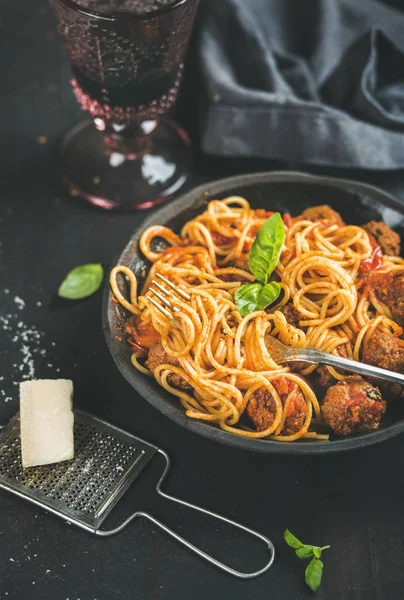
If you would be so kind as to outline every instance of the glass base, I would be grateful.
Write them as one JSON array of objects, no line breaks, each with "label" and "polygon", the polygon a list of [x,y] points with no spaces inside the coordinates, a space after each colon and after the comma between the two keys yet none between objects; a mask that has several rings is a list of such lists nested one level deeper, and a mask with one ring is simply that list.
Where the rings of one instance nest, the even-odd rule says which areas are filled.
[{"label": "glass base", "polygon": [[176,122],[161,118],[151,138],[150,148],[148,152],[139,156],[132,154],[122,154],[109,148],[105,143],[103,133],[95,128],[93,122],[81,122],[65,135],[62,146],[61,156],[63,175],[70,192],[104,209],[121,209],[132,210],[147,209],[170,199],[182,187],[191,171],[191,163],[190,140],[187,133]]}]

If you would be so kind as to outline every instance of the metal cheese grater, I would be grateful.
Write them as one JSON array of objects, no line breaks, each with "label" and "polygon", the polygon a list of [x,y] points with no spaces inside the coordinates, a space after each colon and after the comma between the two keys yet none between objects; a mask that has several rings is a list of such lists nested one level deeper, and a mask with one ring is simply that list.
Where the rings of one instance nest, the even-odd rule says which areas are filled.
[{"label": "metal cheese grater", "polygon": [[[86,413],[76,410],[74,430],[75,444],[75,456],[72,460],[51,465],[22,469],[19,416],[15,416],[2,433],[0,440],[0,487],[20,496],[66,520],[98,536],[110,536],[120,532],[132,521],[140,516],[148,519],[186,547],[217,567],[239,578],[248,579],[258,576],[268,570],[274,561],[275,551],[270,539],[258,532],[220,515],[169,495],[161,490],[161,486],[169,470],[170,464],[169,456],[161,449],[102,420]],[[157,453],[165,458],[166,465],[155,489],[160,496],[234,526],[264,541],[269,550],[269,560],[263,568],[251,573],[240,572],[222,563],[189,542],[148,513],[135,512],[114,529],[100,529],[104,520],[131,484]]]}]

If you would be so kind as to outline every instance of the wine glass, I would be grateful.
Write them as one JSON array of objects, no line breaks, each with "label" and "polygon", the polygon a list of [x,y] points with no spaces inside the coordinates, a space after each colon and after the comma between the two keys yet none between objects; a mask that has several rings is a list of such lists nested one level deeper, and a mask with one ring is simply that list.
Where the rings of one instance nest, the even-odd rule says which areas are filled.
[{"label": "wine glass", "polygon": [[72,84],[76,98],[82,109],[91,115],[92,121],[81,122],[65,135],[61,152],[63,175],[71,192],[103,208],[145,209],[169,199],[186,181],[191,165],[190,141],[186,132],[175,122],[164,116],[175,103],[181,80],[184,60],[198,5],[198,0],[50,0],[57,20],[59,33],[64,41],[73,74]]}]

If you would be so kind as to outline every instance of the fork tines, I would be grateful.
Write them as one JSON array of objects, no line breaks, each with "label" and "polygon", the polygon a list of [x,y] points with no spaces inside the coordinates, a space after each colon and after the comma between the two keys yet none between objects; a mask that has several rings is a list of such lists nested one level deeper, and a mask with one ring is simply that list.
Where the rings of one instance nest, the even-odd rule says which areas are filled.
[{"label": "fork tines", "polygon": [[191,298],[191,296],[182,290],[181,289],[159,273],[156,273],[156,277],[160,279],[162,281],[178,294],[178,295],[184,299],[189,301]]},{"label": "fork tines", "polygon": [[170,311],[175,312],[179,312],[179,310],[174,303],[178,300],[178,296],[183,299],[189,301],[191,297],[166,278],[158,273],[156,273],[156,278],[160,279],[169,289],[154,279],[152,281],[148,291],[154,294],[154,296],[165,306],[163,306],[153,298],[149,296],[148,297],[153,306],[163,314],[171,323],[180,328],[181,328],[181,324],[173,317]]}]

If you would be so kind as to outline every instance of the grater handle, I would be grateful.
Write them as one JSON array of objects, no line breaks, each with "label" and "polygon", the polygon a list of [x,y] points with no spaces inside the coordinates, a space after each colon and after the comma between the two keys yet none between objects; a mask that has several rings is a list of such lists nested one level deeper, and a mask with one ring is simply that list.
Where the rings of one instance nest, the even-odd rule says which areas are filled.
[{"label": "grater handle", "polygon": [[196,546],[172,530],[150,514],[140,511],[133,514],[117,527],[110,530],[98,530],[94,533],[101,536],[109,536],[120,532],[130,523],[137,518],[142,517],[147,519],[160,528],[177,541],[199,556],[220,569],[236,577],[243,579],[251,579],[265,573],[272,566],[275,556],[275,549],[271,540],[262,534],[237,522],[218,514],[170,495],[161,490],[161,486],[165,479],[170,467],[170,460],[168,455],[159,448],[158,452],[163,455],[166,461],[165,469],[156,487],[156,489],[159,495],[174,502],[212,517],[235,527],[248,533],[264,542],[268,548],[269,552],[269,560],[262,568],[254,572],[248,573],[241,572],[219,561]]}]

